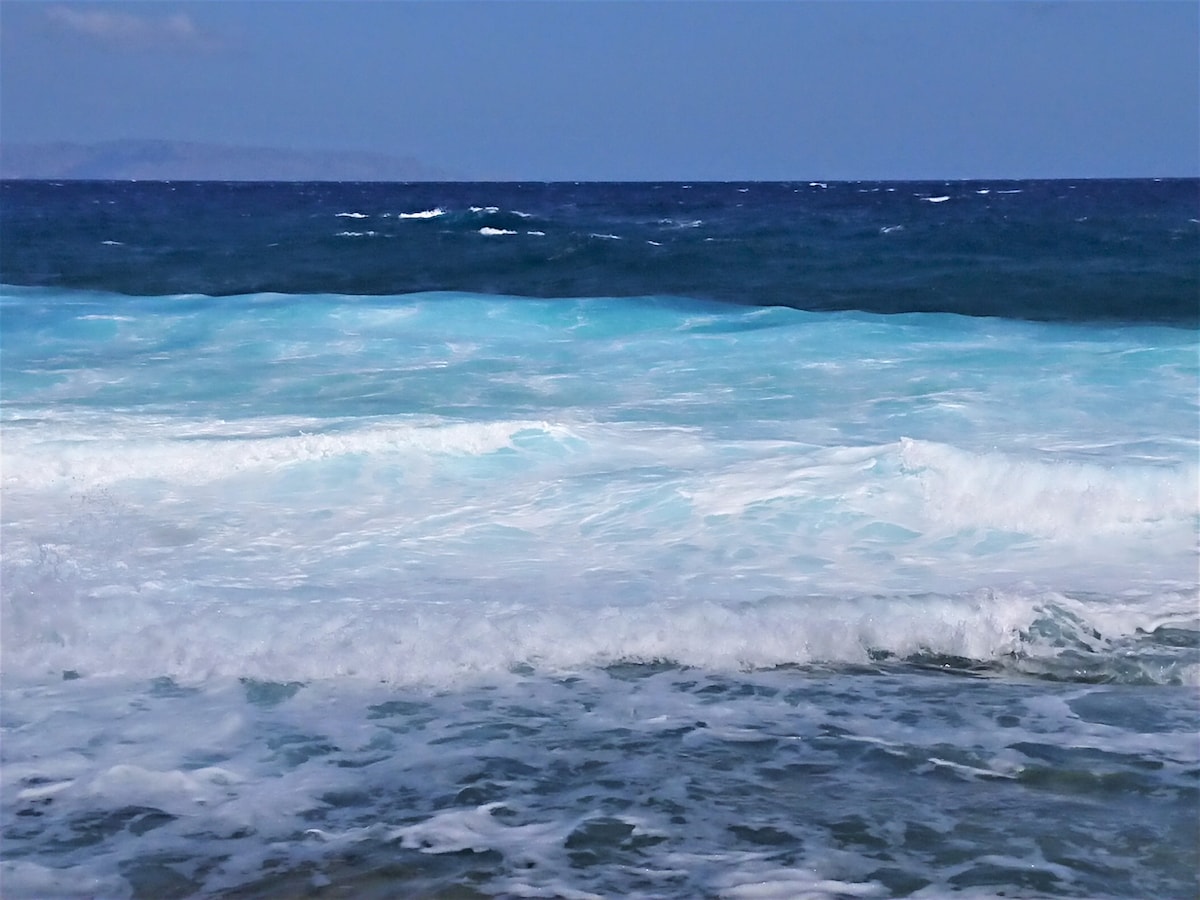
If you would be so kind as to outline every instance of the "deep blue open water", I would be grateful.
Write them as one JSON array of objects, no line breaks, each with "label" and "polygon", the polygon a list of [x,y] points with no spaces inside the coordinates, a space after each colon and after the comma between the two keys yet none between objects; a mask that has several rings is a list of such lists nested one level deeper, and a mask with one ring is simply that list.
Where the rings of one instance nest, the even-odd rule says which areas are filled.
[{"label": "deep blue open water", "polygon": [[1200,182],[1148,181],[723,184],[284,184],[7,182],[0,184],[0,676],[0,894],[7,898],[332,897],[1195,897],[1200,888]]}]

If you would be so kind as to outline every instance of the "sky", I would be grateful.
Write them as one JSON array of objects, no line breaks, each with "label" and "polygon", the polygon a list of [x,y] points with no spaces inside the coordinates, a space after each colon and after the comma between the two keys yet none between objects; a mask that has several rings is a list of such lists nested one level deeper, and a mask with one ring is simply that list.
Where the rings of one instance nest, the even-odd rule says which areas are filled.
[{"label": "sky", "polygon": [[3,0],[0,4],[0,139],[8,143],[146,138],[299,149],[354,150],[409,155],[461,177],[485,180],[743,180],[1200,176],[1200,5],[1192,0],[828,0],[404,0],[141,2]]}]

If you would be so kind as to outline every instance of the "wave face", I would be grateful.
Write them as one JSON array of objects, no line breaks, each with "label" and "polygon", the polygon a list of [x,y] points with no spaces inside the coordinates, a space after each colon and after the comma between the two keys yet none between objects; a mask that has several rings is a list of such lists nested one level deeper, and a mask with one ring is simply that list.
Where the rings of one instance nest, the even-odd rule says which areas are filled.
[{"label": "wave face", "polygon": [[[125,293],[42,284],[0,287],[3,380],[0,771],[5,897],[426,896],[458,891],[483,896],[1189,896],[1197,889],[1200,645],[1200,354],[1195,330],[1176,323],[813,310],[660,295],[541,299],[492,293]],[[427,196],[394,203],[395,186],[277,186],[278,192],[360,190],[363,200],[329,204],[329,232],[438,227],[446,221],[501,253],[556,226],[533,205]],[[596,201],[587,216],[599,242],[627,242],[628,208]],[[137,227],[185,233],[184,217],[163,211],[141,222],[114,213],[106,241]],[[679,233],[701,233],[714,213],[701,201],[672,214]],[[969,197],[940,184],[916,209],[940,212]]]},{"label": "wave face", "polygon": [[532,183],[292,184],[185,182],[0,182],[0,230],[5,282],[150,295],[186,293],[233,295],[263,292],[394,295],[445,290],[534,297],[675,296],[812,310],[919,311],[1060,321],[1098,320],[1200,325],[1200,206],[1196,179],[1094,181],[679,184]]}]

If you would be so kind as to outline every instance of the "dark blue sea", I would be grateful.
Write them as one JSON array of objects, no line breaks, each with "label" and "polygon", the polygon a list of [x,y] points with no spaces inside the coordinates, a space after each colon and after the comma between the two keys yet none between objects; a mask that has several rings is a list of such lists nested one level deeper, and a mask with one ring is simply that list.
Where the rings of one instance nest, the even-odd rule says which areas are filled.
[{"label": "dark blue sea", "polygon": [[5,898],[944,898],[1195,898],[1200,876],[1200,181],[1075,181],[893,183],[497,184],[0,183],[0,676],[0,893]]}]

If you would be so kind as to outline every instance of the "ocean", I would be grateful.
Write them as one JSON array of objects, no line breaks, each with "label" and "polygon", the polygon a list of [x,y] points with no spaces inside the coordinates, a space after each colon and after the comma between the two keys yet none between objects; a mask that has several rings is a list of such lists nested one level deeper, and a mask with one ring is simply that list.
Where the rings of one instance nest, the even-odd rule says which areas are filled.
[{"label": "ocean", "polygon": [[11,182],[0,184],[1,427],[0,894],[8,898],[553,898],[1196,897],[1200,884],[1200,181],[1059,181],[681,184],[315,184]]}]

